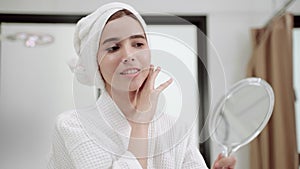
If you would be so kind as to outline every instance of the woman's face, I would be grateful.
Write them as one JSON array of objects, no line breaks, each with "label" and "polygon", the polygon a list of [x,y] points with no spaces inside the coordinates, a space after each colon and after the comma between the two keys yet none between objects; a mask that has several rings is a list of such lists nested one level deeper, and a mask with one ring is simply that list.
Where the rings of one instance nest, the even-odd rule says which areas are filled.
[{"label": "woman's face", "polygon": [[148,70],[150,63],[150,53],[147,41],[143,29],[138,21],[129,16],[123,16],[123,17],[110,21],[106,24],[102,33],[100,40],[98,55],[98,62],[103,79],[104,77],[105,84],[115,89],[127,91],[134,91],[138,89],[143,83],[147,77],[149,72]]}]

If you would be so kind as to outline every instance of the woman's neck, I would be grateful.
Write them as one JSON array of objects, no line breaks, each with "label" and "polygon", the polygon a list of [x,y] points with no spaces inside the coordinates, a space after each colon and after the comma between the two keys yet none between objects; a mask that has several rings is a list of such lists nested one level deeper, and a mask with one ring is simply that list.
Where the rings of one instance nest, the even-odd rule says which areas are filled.
[{"label": "woman's neck", "polygon": [[115,89],[109,85],[106,85],[106,90],[110,96],[114,101],[122,112],[126,117],[130,117],[134,112],[135,108],[134,106],[135,104],[135,99],[136,91],[124,91],[116,89]]}]

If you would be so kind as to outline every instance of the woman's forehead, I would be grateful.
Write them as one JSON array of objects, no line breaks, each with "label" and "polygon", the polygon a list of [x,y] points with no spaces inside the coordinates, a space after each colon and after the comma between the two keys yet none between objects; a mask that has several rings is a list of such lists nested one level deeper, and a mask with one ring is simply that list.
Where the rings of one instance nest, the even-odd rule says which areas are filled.
[{"label": "woman's forehead", "polygon": [[139,22],[135,19],[129,16],[123,16],[123,17],[110,21],[106,24],[103,31],[102,32],[100,43],[102,44],[106,39],[118,38],[118,39],[122,40],[129,37],[133,35],[143,35],[144,33],[144,31]]}]

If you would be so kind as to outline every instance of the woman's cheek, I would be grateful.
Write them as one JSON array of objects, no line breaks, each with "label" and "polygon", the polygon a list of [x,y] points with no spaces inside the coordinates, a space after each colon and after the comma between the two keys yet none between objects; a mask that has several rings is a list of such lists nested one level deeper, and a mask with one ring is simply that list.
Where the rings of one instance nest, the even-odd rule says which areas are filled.
[{"label": "woman's cheek", "polygon": [[141,64],[145,67],[149,67],[150,66],[151,58],[150,53],[148,52],[146,52],[144,53],[139,56],[139,60]]},{"label": "woman's cheek", "polygon": [[107,58],[103,58],[103,60],[101,60],[101,62],[99,66],[100,66],[100,71],[103,77],[104,77],[106,81],[110,81],[115,71],[114,67],[113,69],[113,63],[110,61],[111,60]]}]

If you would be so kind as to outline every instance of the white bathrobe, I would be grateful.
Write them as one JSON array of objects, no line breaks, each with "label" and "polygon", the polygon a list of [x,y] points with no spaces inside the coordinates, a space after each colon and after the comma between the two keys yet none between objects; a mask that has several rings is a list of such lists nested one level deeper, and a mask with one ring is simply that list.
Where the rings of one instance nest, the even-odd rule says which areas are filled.
[{"label": "white bathrobe", "polygon": [[[130,125],[106,91],[104,90],[94,106],[84,109],[65,112],[58,116],[54,132],[54,137],[50,161],[48,167],[50,169],[106,169],[110,168],[117,169],[141,169],[142,167],[132,153],[128,151],[128,146],[130,138]],[[194,135],[192,131],[183,127],[183,125],[178,125],[174,119],[164,113],[155,116],[155,120],[152,121],[149,126],[148,158],[147,165],[148,169],[156,168],[157,169],[192,169],[196,168],[201,169],[207,169],[206,165],[196,145]]]}]

